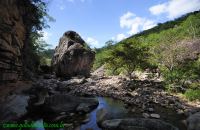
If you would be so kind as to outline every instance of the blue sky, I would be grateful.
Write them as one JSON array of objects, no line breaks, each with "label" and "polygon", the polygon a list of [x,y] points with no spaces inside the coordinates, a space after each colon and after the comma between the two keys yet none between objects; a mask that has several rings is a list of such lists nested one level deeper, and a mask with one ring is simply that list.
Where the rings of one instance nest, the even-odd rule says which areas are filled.
[{"label": "blue sky", "polygon": [[44,37],[43,38],[47,43],[51,45],[50,48],[54,48],[58,45],[59,39],[63,34],[65,32],[69,30],[73,30],[80,34],[83,39],[93,48],[95,47],[98,48],[104,46],[106,41],[110,40],[119,41],[125,38],[142,31],[154,27],[157,23],[161,23],[178,17],[186,13],[198,10],[200,9],[200,0],[49,0],[48,9],[49,16],[50,15],[57,21],[53,22],[49,22],[50,28],[48,29],[44,29],[43,32]]}]

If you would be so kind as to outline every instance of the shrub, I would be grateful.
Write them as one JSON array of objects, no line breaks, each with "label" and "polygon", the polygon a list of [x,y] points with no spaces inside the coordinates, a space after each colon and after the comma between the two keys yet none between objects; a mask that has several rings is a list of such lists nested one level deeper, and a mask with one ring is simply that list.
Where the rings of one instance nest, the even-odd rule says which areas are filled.
[{"label": "shrub", "polygon": [[200,89],[195,90],[189,89],[185,92],[185,94],[186,98],[190,100],[191,101],[196,100],[200,100]]}]

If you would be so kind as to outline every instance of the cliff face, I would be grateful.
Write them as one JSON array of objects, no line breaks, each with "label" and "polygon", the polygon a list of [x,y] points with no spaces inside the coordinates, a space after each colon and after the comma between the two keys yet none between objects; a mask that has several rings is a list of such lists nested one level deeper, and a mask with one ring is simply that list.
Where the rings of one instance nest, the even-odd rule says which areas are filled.
[{"label": "cliff face", "polygon": [[18,4],[19,0],[0,0],[0,83],[6,81],[15,81],[19,79],[22,75],[22,70],[23,66],[22,61],[22,52],[26,35],[26,29],[22,18],[25,12],[23,7]]}]

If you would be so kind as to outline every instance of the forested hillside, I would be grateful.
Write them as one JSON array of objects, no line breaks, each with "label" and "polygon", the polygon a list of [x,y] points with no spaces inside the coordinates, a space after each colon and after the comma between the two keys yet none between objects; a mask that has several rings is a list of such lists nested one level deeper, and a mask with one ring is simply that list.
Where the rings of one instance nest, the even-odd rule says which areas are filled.
[{"label": "forested hillside", "polygon": [[129,75],[131,79],[131,73],[136,70],[144,71],[148,69],[149,70],[156,70],[159,74],[163,78],[165,83],[166,89],[175,92],[183,92],[188,98],[192,100],[198,98],[200,99],[200,84],[199,80],[200,74],[200,60],[199,56],[200,52],[200,11],[195,11],[197,12],[190,13],[172,21],[160,24],[153,28],[132,36],[114,45],[109,44],[102,48],[97,50],[96,59],[94,66],[94,70],[105,64],[107,73],[109,75],[117,75],[121,73]]}]

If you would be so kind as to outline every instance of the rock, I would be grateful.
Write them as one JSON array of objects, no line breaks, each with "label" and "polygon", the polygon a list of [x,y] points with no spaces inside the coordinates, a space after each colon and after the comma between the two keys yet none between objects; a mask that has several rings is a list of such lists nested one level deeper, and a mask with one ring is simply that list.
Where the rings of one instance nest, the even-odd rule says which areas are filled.
[{"label": "rock", "polygon": [[81,122],[85,124],[86,123],[90,121],[90,115],[88,113],[85,118],[85,119]]},{"label": "rock", "polygon": [[101,124],[101,122],[105,120],[107,117],[106,117],[108,113],[106,109],[105,108],[101,108],[97,110],[96,115],[96,120],[97,124]]},{"label": "rock", "polygon": [[200,130],[200,112],[198,112],[192,115],[187,118],[187,125],[188,123],[187,128],[189,130]]},{"label": "rock", "polygon": [[106,65],[103,65],[100,67],[91,74],[94,75],[95,75],[99,77],[102,77],[106,75],[105,66]]},{"label": "rock", "polygon": [[26,108],[28,105],[29,96],[21,95],[13,95],[9,97],[5,102],[0,104],[1,108],[0,106],[0,122],[3,121],[10,121],[18,119],[27,113],[27,109]]},{"label": "rock", "polygon": [[154,112],[154,109],[152,108],[148,108],[149,113],[150,112]]},{"label": "rock", "polygon": [[144,113],[142,114],[144,118],[149,118],[151,116],[147,113]]},{"label": "rock", "polygon": [[77,108],[78,105],[81,111],[82,110],[88,112],[95,108],[98,104],[98,100],[97,100],[94,98],[89,98],[77,97],[69,95],[63,94],[57,94],[59,95],[54,95],[46,98],[44,104],[44,110],[47,112],[51,112],[58,113],[65,112],[67,113],[72,112],[76,112]]},{"label": "rock", "polygon": [[158,114],[151,114],[149,115],[153,118],[159,119],[160,117],[160,115]]},{"label": "rock", "polygon": [[14,82],[22,78],[23,72],[23,61],[22,61],[24,53],[23,52],[25,48],[24,46],[25,42],[26,35],[26,31],[28,28],[28,19],[25,23],[23,16],[27,14],[24,13],[30,13],[30,11],[26,9],[27,4],[31,5],[30,1],[21,2],[21,4],[18,4],[19,0],[2,0],[4,1],[0,1],[0,17],[1,15],[0,22],[0,72],[0,82],[9,82],[13,81]]},{"label": "rock", "polygon": [[68,117],[67,115],[60,115],[53,120],[54,121],[59,121],[64,119]]},{"label": "rock", "polygon": [[129,119],[118,119],[106,120],[102,122],[102,125],[101,125],[103,129],[110,130],[118,130],[116,129],[125,130],[177,130],[179,129],[170,124],[160,120],[156,119],[152,119],[136,118],[131,118]]},{"label": "rock", "polygon": [[67,113],[65,112],[61,112],[60,115],[65,115]]},{"label": "rock", "polygon": [[79,75],[87,76],[86,77],[90,75],[90,71],[95,57],[95,53],[88,48],[87,50],[86,47],[87,46],[85,42],[76,32],[72,31],[68,31],[67,33],[66,31],[60,39],[59,45],[55,48],[55,52],[53,57],[52,60],[52,64],[53,70],[56,74],[56,75],[60,77],[65,77],[63,78]]},{"label": "rock", "polygon": [[76,109],[77,112],[82,112],[86,113],[90,111],[89,105],[91,104],[85,103],[80,103]]},{"label": "rock", "polygon": [[177,114],[181,115],[184,114],[184,111],[179,109],[177,110]]},{"label": "rock", "polygon": [[133,108],[131,110],[131,112],[135,113],[133,112],[137,111]]}]

